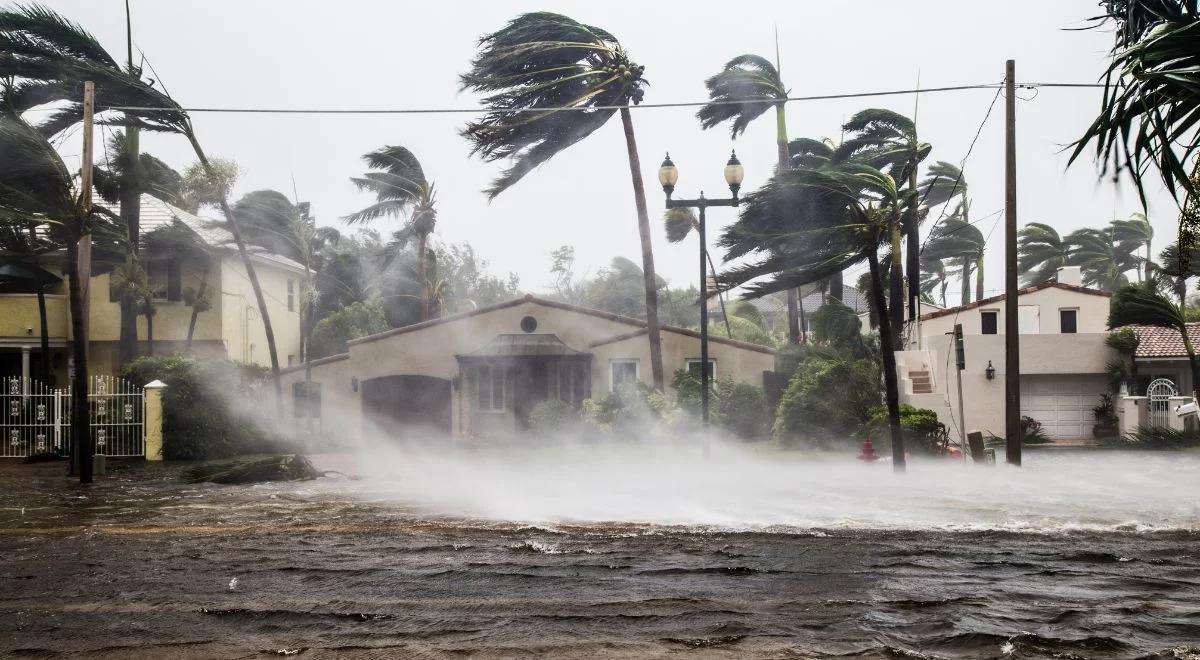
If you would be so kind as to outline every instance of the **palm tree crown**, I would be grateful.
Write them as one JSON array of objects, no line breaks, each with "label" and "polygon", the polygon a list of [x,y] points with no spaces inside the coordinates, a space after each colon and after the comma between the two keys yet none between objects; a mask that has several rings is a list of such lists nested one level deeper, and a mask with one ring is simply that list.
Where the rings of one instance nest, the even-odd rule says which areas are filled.
[{"label": "palm tree crown", "polygon": [[774,105],[786,101],[788,93],[775,66],[763,57],[751,54],[744,54],[731,59],[721,71],[705,81],[711,100],[696,113],[703,129],[710,129],[726,121],[731,122],[731,136],[735,138],[742,134],[750,124]]}]

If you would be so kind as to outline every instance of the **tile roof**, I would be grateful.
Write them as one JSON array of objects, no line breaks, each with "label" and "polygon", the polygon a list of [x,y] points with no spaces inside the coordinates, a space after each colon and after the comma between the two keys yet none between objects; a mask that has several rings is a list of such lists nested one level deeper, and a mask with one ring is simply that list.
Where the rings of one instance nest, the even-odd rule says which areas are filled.
[{"label": "tile roof", "polygon": [[[1105,297],[1111,297],[1111,292],[1079,286],[1066,284],[1055,281],[1046,281],[1019,289],[1017,293],[1018,297],[1024,295],[1049,288],[1057,288],[1089,295],[1093,295]],[[922,320],[926,320],[952,314],[1005,300],[1005,294],[1000,294],[964,305],[938,310],[920,316]]]},{"label": "tile roof", "polygon": [[[1180,333],[1173,328],[1139,325],[1126,326],[1132,328],[1140,341],[1134,357],[1141,358],[1186,358],[1187,353]],[[1188,336],[1194,346],[1200,346],[1200,322],[1187,323]]]}]

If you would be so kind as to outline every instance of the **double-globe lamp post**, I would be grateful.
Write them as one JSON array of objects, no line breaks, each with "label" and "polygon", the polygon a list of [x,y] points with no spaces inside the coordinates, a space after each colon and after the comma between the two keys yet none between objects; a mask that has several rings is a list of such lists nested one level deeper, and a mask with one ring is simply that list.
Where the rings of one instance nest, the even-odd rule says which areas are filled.
[{"label": "double-globe lamp post", "polygon": [[700,319],[700,344],[701,400],[702,422],[705,427],[709,425],[711,371],[708,350],[708,302],[706,269],[707,263],[706,228],[706,208],[712,206],[738,206],[740,201],[738,195],[744,176],[744,168],[733,152],[724,169],[724,177],[732,194],[731,198],[711,199],[705,197],[703,192],[695,199],[673,199],[672,195],[680,174],[668,153],[659,170],[658,177],[666,196],[666,208],[698,208],[699,265]]}]

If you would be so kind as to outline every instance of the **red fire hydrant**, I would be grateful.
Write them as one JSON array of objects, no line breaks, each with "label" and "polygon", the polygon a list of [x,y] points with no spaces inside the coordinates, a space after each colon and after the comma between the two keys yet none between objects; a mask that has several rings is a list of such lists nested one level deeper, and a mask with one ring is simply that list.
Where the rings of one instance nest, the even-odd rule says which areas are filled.
[{"label": "red fire hydrant", "polygon": [[858,460],[869,462],[877,461],[879,457],[875,452],[872,441],[868,438],[863,443],[861,452],[857,457]]}]

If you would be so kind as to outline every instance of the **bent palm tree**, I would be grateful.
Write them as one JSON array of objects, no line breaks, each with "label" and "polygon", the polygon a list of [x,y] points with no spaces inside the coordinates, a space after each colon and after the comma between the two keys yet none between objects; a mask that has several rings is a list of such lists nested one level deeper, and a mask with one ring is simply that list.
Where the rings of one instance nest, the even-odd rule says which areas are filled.
[{"label": "bent palm tree", "polygon": [[1188,333],[1185,308],[1173,303],[1156,290],[1155,286],[1149,282],[1141,285],[1130,284],[1123,286],[1116,291],[1112,297],[1108,325],[1110,330],[1126,325],[1139,324],[1173,329],[1180,333],[1188,358],[1193,382],[1193,396],[1200,399],[1200,362],[1196,355],[1195,348]]},{"label": "bent palm tree", "polygon": [[[480,120],[468,124],[461,133],[472,143],[472,153],[488,161],[508,159],[512,164],[485,191],[493,199],[539,165],[596,131],[620,108],[639,230],[650,354],[654,386],[661,390],[664,386],[655,269],[642,174],[629,105],[640,103],[645,91],[644,67],[635,63],[615,37],[604,29],[580,23],[560,14],[537,12],[519,15],[497,31],[480,38],[480,51],[473,60],[469,71],[460,77],[462,88],[486,94],[483,102],[489,109]],[[553,110],[568,106],[579,110]]]},{"label": "bent palm tree", "polygon": [[1068,264],[1079,266],[1082,272],[1084,284],[1091,287],[1114,291],[1129,282],[1125,273],[1139,267],[1138,258],[1134,253],[1138,246],[1117,244],[1112,227],[1103,230],[1088,228],[1078,230],[1066,236],[1066,241],[1073,245]]},{"label": "bent palm tree", "polygon": [[1142,266],[1139,270],[1139,281],[1150,278],[1152,274],[1153,263],[1152,242],[1154,231],[1145,214],[1141,213],[1135,213],[1127,220],[1112,220],[1111,225],[1111,231],[1113,239],[1123,250],[1127,249],[1131,252],[1135,253],[1144,246],[1145,250],[1145,256],[1142,260]]},{"label": "bent palm tree", "polygon": [[975,272],[975,300],[981,300],[984,294],[983,259],[985,254],[986,240],[981,231],[973,225],[956,215],[944,220],[932,231],[922,256],[932,259],[949,260],[958,266],[961,283],[961,304],[965,305],[971,302],[971,272]]},{"label": "bent palm tree", "polygon": [[[682,241],[694,230],[698,230],[699,224],[695,213],[690,207],[682,207],[667,210],[664,215],[664,222],[668,243],[678,243]],[[728,336],[733,337],[723,292],[718,287],[714,287],[713,293],[708,294],[711,296],[715,294],[719,301]],[[710,253],[705,246],[704,255],[714,283],[717,281],[718,275]],[[700,304],[707,304],[707,301],[700,301]]]},{"label": "bent palm tree", "polygon": [[1160,275],[1154,280],[1160,284],[1160,291],[1169,288],[1178,300],[1180,306],[1184,306],[1186,302],[1187,286],[1189,278],[1200,275],[1197,269],[1200,265],[1199,256],[1200,248],[1192,248],[1193,256],[1185,260],[1179,253],[1179,244],[1175,242],[1168,245],[1159,254],[1159,264],[1152,264],[1154,271]]},{"label": "bent palm tree", "polygon": [[1026,286],[1054,279],[1059,269],[1069,264],[1073,244],[1063,239],[1054,227],[1043,223],[1027,223],[1018,233],[1018,269],[1022,276],[1022,283]]},{"label": "bent palm tree", "polygon": [[428,238],[435,227],[437,218],[434,184],[428,181],[418,160],[409,150],[401,146],[387,146],[364,155],[363,159],[371,170],[362,176],[350,178],[359,190],[374,193],[377,201],[367,208],[344,217],[346,223],[367,223],[385,216],[408,218],[405,226],[393,236],[398,248],[404,248],[411,239],[415,238],[417,243],[417,278],[421,288],[420,301],[421,310],[420,321],[430,319],[430,287],[426,263]]}]

